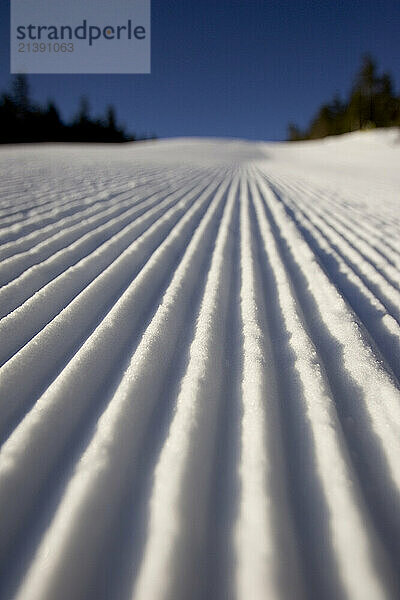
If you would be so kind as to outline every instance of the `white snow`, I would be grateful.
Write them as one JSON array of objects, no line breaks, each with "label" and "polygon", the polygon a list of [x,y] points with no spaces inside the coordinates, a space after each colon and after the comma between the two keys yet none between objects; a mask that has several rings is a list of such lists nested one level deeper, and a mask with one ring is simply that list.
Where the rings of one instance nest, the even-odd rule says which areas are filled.
[{"label": "white snow", "polygon": [[400,596],[400,131],[394,129],[356,133],[320,141],[270,144],[206,139],[179,139],[114,146],[53,145],[2,147],[0,158],[0,598],[21,600],[324,599],[382,600]]}]

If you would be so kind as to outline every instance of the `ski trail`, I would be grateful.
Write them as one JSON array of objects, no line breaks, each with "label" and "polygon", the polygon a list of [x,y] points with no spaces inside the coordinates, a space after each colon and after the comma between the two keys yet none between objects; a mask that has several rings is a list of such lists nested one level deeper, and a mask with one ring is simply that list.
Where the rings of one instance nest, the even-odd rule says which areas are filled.
[{"label": "ski trail", "polygon": [[[28,268],[44,260],[59,250],[63,249],[80,238],[85,234],[93,231],[103,225],[107,224],[107,230],[112,228],[112,224],[127,223],[149,207],[156,204],[165,197],[165,187],[161,186],[158,190],[139,196],[130,192],[125,193],[126,199],[110,202],[111,206],[103,208],[95,213],[88,215],[82,215],[71,226],[67,219],[62,219],[56,227],[51,226],[52,235],[45,240],[38,243],[34,246],[30,243],[28,247],[23,237],[24,245],[16,247],[15,242],[5,245],[0,251],[0,255],[3,260],[0,266],[0,281],[4,284],[15,278]],[[61,233],[54,233],[54,229],[58,229]],[[178,182],[183,186],[184,181]],[[32,239],[32,233],[28,238]]]},{"label": "ski trail", "polygon": [[[326,276],[315,261],[311,252],[296,230],[296,226],[284,217],[285,211],[270,190],[265,189],[265,197],[275,223],[279,228],[279,236],[283,243],[282,249],[285,253],[291,275],[302,301],[304,311],[318,351],[322,355],[329,382],[334,391],[335,403],[353,464],[359,478],[365,500],[375,525],[387,546],[394,569],[389,579],[398,578],[395,573],[399,539],[399,524],[398,463],[396,458],[398,454],[399,390],[375,356],[356,320],[332,285],[329,293],[325,281]],[[389,518],[393,530],[388,531],[386,523]],[[368,460],[364,459],[368,448]]]},{"label": "ski trail", "polygon": [[[211,200],[207,188],[195,205],[185,213],[182,205],[178,214],[181,218],[180,222],[160,244],[164,228],[172,219],[172,224],[176,223],[176,215],[168,215],[134,243],[118,259],[118,267],[114,264],[107,269],[77,296],[74,302],[61,312],[58,318],[54,320],[35,338],[0,369],[0,402],[1,432],[3,436],[9,430],[11,425],[29,406],[35,396],[48,382],[49,375],[61,364],[64,356],[69,357],[71,351],[82,338],[82,332],[97,322],[97,315],[93,315],[92,304],[97,296],[103,296],[109,302],[115,295],[115,286],[121,287],[121,277],[126,269],[128,278],[135,272],[134,263],[136,257],[139,283],[137,294],[139,294],[138,306],[143,308],[135,310],[135,318],[138,322],[150,296],[163,284],[163,275],[173,264],[188,236],[196,225],[196,217],[201,216],[202,203]],[[112,307],[113,315],[118,309],[118,303],[125,300],[128,293],[128,307],[136,299],[133,292],[129,297],[130,287],[124,293]],[[141,272],[142,252],[149,254],[149,245],[151,257]],[[16,389],[15,383],[28,369],[31,377],[21,381]],[[68,336],[68,341],[63,345],[59,344],[60,337]],[[126,339],[130,329],[121,334],[121,340]],[[156,248],[152,238],[154,233],[158,234]],[[152,272],[158,273],[158,278],[151,276]],[[96,346],[96,350],[102,353],[102,348]],[[123,326],[125,322],[119,321],[119,327]],[[72,321],[76,328],[70,329]]]},{"label": "ski trail", "polygon": [[[43,261],[29,268],[18,277],[0,290],[0,304],[1,310],[0,315],[4,316],[19,306],[50,281],[54,279],[67,268],[73,266],[83,258],[94,251],[111,237],[119,232],[121,228],[129,224],[134,217],[149,212],[152,216],[152,201],[144,208],[133,208],[125,218],[112,220],[107,223],[85,234],[66,248],[62,249]],[[168,199],[162,201],[161,206],[168,204]],[[157,210],[157,201],[154,206]]]},{"label": "ski trail", "polygon": [[270,189],[264,185],[263,190],[265,199],[273,217],[295,260],[308,283],[309,288],[319,308],[319,318],[344,347],[343,358],[345,371],[363,386],[363,401],[376,431],[386,452],[394,480],[400,484],[400,464],[396,459],[396,452],[400,451],[400,440],[387,432],[387,424],[393,418],[396,426],[400,425],[400,395],[389,376],[382,368],[368,344],[365,344],[358,323],[354,321],[353,316],[336,290],[316,262],[312,252],[297,231],[295,225],[287,220],[284,209]]},{"label": "ski trail", "polygon": [[201,579],[201,568],[193,566],[201,564],[199,552],[204,545],[204,535],[206,531],[207,502],[210,491],[207,486],[215,451],[215,429],[220,401],[223,351],[223,328],[226,315],[230,268],[228,256],[232,238],[230,227],[233,217],[238,182],[234,180],[231,186],[218,234],[204,294],[197,321],[195,337],[190,347],[188,366],[182,381],[176,403],[176,411],[160,457],[155,470],[154,486],[151,498],[148,537],[142,565],[135,588],[134,599],[185,598],[189,593],[195,598]]},{"label": "ski trail", "polygon": [[[80,202],[84,204],[83,210],[77,215],[66,217],[43,227],[40,218],[37,221],[38,228],[27,234],[0,246],[0,258],[6,258],[19,251],[23,251],[33,247],[38,243],[52,237],[57,232],[66,227],[74,225],[84,218],[95,216],[105,210],[109,210],[124,202],[127,197],[132,207],[136,202],[147,198],[158,190],[168,191],[179,183],[189,179],[191,174],[177,172],[174,177],[164,173],[155,174],[151,179],[140,177],[136,173],[124,184],[118,194],[110,194],[105,191],[98,193],[94,202],[89,198],[80,197]],[[192,177],[201,176],[201,172],[195,172]],[[63,189],[60,193],[65,193]]]},{"label": "ski trail", "polygon": [[[377,252],[389,265],[398,266],[398,259],[396,262],[396,255],[400,253],[388,244],[387,240],[382,237],[382,232],[375,225],[371,224],[365,214],[355,210],[354,206],[344,200],[340,200],[333,194],[327,194],[322,190],[316,189],[308,184],[289,181],[281,178],[274,177],[269,174],[271,181],[275,184],[291,192],[294,201],[298,203],[301,197],[301,203],[309,206],[313,212],[318,212],[322,217],[326,214],[331,218],[333,223],[338,223],[345,238],[347,233],[355,240],[354,247],[358,248],[358,240],[372,247],[373,251]],[[398,276],[395,271],[391,270],[392,275]],[[386,245],[388,250],[383,250]],[[378,258],[378,264],[382,261]]]},{"label": "ski trail", "polygon": [[335,236],[325,232],[323,226],[313,215],[307,215],[299,208],[292,205],[287,210],[301,231],[314,252],[321,260],[329,276],[351,305],[353,310],[361,319],[366,329],[370,331],[372,339],[378,346],[383,356],[396,376],[400,377],[400,327],[396,320],[389,314],[386,308],[365,284],[342,257],[342,253],[336,245]]},{"label": "ski trail", "polygon": [[[249,194],[246,182],[241,185],[241,283],[240,298],[241,306],[243,366],[241,390],[242,402],[242,415],[239,465],[238,465],[241,490],[237,524],[235,528],[235,538],[237,561],[236,585],[238,598],[252,597],[256,599],[280,597],[279,590],[282,586],[279,577],[280,563],[283,559],[283,552],[279,545],[279,533],[285,537],[285,556],[288,578],[286,584],[290,590],[289,597],[296,592],[299,598],[303,595],[294,549],[294,541],[291,534],[290,519],[280,465],[280,448],[277,410],[278,400],[267,328],[261,317],[264,301],[259,287],[256,261],[254,256],[249,209]],[[253,187],[251,193],[253,201],[255,191]],[[287,531],[276,531],[281,528]]]},{"label": "ski trail", "polygon": [[[0,349],[0,365],[5,362],[46,325],[80,293],[86,288],[99,276],[106,273],[123,289],[125,281],[131,281],[136,270],[145,259],[146,254],[139,255],[134,263],[129,257],[136,254],[135,242],[143,243],[147,239],[155,238],[155,244],[149,248],[156,248],[161,238],[154,235],[159,231],[161,236],[201,193],[202,189],[201,185],[185,193],[184,189],[173,194],[125,227],[90,254],[52,280],[14,311],[0,321],[0,334],[8,342]],[[115,286],[110,282],[107,286],[107,293],[103,295],[103,302],[97,303],[100,314],[111,292],[116,295]],[[122,261],[125,263],[125,275],[121,278],[122,271],[118,268]],[[45,308],[42,302],[46,299]]]},{"label": "ski trail", "polygon": [[309,143],[272,144],[210,139],[172,139],[114,146],[36,146],[0,148],[0,537],[0,598],[6,600],[293,600],[393,600],[400,592],[400,221],[398,217],[399,149],[392,132],[376,131]]},{"label": "ski trail", "polygon": [[[339,559],[339,575],[347,596],[353,598],[386,598],[385,593],[377,578],[371,563],[372,551],[377,542],[372,526],[368,522],[360,492],[354,482],[354,476],[344,444],[329,385],[324,378],[324,365],[320,364],[317,353],[305,329],[291,291],[288,277],[278,249],[260,197],[256,197],[256,210],[266,251],[277,287],[278,299],[290,342],[290,352],[303,389],[293,395],[292,402],[304,402],[304,412],[307,416],[314,447],[314,459],[328,509],[334,555]],[[260,182],[264,200],[268,194]],[[312,468],[311,461],[307,468]],[[353,540],[351,547],[348,540]],[[331,597],[326,589],[327,597]],[[334,472],[331,465],[335,465]]]},{"label": "ski trail", "polygon": [[[113,397],[98,423],[94,437],[79,462],[74,476],[70,482],[50,528],[44,538],[26,581],[16,598],[68,598],[72,594],[76,598],[85,597],[85,588],[93,575],[87,566],[83,567],[82,556],[94,556],[100,552],[101,546],[100,540],[107,536],[112,518],[116,513],[135,452],[140,451],[140,441],[143,437],[151,414],[157,404],[157,399],[161,391],[163,379],[169,366],[168,359],[178,337],[177,325],[187,307],[199,269],[209,248],[216,217],[221,206],[228,182],[220,186],[211,203],[204,218],[194,234],[157,311],[149,324]],[[104,506],[109,506],[109,517],[96,525],[96,516],[102,513]],[[83,526],[86,532],[84,547],[77,533]],[[93,353],[89,352],[87,358],[95,364]],[[49,577],[43,577],[43,569],[47,572],[50,566]],[[59,534],[68,530],[69,536]],[[49,546],[51,559],[49,564]],[[79,548],[74,548],[78,541]]]}]

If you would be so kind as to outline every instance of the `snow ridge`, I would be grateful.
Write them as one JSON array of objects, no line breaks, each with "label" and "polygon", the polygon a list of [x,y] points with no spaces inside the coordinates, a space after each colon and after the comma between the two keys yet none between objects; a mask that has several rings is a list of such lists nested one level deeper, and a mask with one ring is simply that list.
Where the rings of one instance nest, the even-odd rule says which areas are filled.
[{"label": "snow ridge", "polygon": [[[321,184],[321,163],[302,158],[306,174],[292,167],[293,148],[207,140],[174,140],[117,150],[78,148],[13,149],[0,156],[0,598],[21,600],[114,599],[129,600],[310,598],[376,600],[396,598],[400,593],[400,226],[389,178],[379,204],[357,188],[355,175],[339,186]],[[326,159],[333,154],[326,178],[331,177],[338,147],[320,144]],[[356,168],[368,170],[367,152]]]}]

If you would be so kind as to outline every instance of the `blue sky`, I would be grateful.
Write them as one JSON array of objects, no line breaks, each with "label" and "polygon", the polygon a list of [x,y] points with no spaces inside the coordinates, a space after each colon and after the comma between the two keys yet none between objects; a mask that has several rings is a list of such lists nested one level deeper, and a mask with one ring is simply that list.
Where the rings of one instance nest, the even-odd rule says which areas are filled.
[{"label": "blue sky", "polygon": [[[155,133],[160,137],[183,136],[210,136],[268,140],[285,139],[288,121],[304,126],[321,103],[330,99],[336,92],[347,93],[364,52],[369,52],[377,59],[378,66],[392,74],[398,92],[400,85],[400,0],[152,0],[152,74],[145,75],[29,75],[33,98],[41,103],[50,98],[55,100],[64,118],[70,118],[76,112],[80,95],[87,95],[94,115],[102,114],[109,103],[114,104],[120,119],[131,131],[139,133]],[[0,0],[0,23],[1,43],[0,66],[0,89],[4,90],[10,82],[9,61],[9,0]]]}]

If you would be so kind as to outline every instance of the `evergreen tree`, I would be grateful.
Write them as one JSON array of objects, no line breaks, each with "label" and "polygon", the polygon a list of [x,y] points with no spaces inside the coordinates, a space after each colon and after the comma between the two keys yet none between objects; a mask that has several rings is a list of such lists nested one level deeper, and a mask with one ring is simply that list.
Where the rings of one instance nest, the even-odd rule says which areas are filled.
[{"label": "evergreen tree", "polygon": [[106,119],[107,127],[110,131],[115,132],[117,131],[117,128],[115,111],[114,107],[110,105],[107,109],[107,115]]},{"label": "evergreen tree", "polygon": [[317,139],[325,137],[332,134],[334,125],[333,120],[333,115],[331,109],[329,105],[323,105],[320,109],[315,119],[313,120],[309,129],[308,138],[311,139]]},{"label": "evergreen tree", "polygon": [[85,96],[81,98],[78,111],[71,124],[65,124],[62,120],[54,102],[48,102],[46,107],[35,106],[30,99],[28,78],[21,74],[13,79],[11,92],[0,95],[0,143],[69,141],[80,142],[119,142],[134,141],[134,137],[127,134],[123,127],[118,126],[115,110],[112,106],[108,107],[105,120],[91,118],[89,102]]},{"label": "evergreen tree", "polygon": [[378,88],[378,80],[376,72],[376,64],[369,55],[364,55],[362,66],[356,78],[352,93],[350,97],[349,106],[351,114],[352,129],[362,129],[369,126],[375,122],[374,107],[374,101]]},{"label": "evergreen tree", "polygon": [[375,122],[377,127],[384,127],[392,125],[396,122],[396,117],[399,110],[399,99],[395,97],[392,81],[388,73],[384,73],[379,81],[379,89],[374,100],[375,110]]},{"label": "evergreen tree", "polygon": [[370,55],[365,55],[359,72],[356,77],[347,102],[343,102],[337,95],[330,104],[324,104],[312,120],[308,128],[299,138],[299,129],[293,124],[289,125],[288,140],[303,139],[316,139],[362,129],[400,125],[400,98],[395,96],[393,83],[389,75],[385,73],[380,77],[378,76],[376,64]]},{"label": "evergreen tree", "polygon": [[301,131],[295,124],[291,123],[290,123],[288,127],[288,140],[291,141],[299,141],[304,139],[304,137]]},{"label": "evergreen tree", "polygon": [[17,109],[20,113],[24,114],[28,112],[31,107],[31,103],[29,97],[29,85],[27,77],[25,74],[17,74],[13,82],[12,91],[12,98]]},{"label": "evergreen tree", "polygon": [[45,110],[42,115],[41,121],[42,129],[42,137],[43,141],[49,141],[56,140],[61,141],[63,138],[63,131],[65,127],[61,119],[57,108],[53,102],[49,101]]},{"label": "evergreen tree", "polygon": [[88,99],[84,96],[82,96],[80,100],[79,107],[76,117],[74,122],[79,125],[85,125],[90,122],[90,107]]}]

